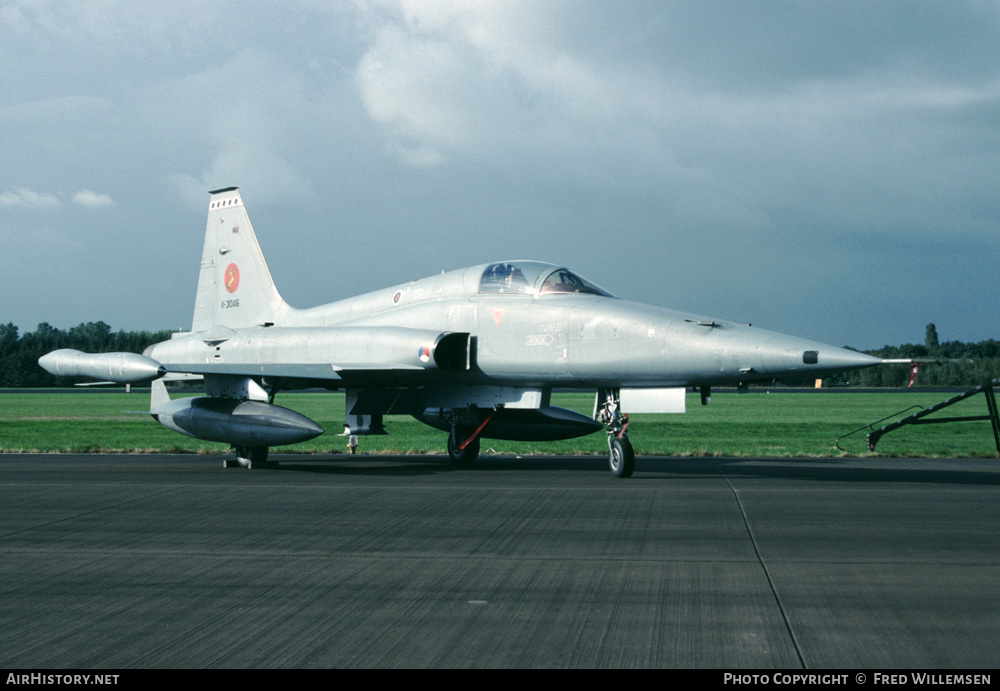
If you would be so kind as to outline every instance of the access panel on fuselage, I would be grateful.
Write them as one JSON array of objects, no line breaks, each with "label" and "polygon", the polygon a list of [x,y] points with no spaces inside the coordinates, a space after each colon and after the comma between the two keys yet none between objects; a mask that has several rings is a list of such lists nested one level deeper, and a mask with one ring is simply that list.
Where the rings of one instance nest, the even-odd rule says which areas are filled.
[{"label": "access panel on fuselage", "polygon": [[516,377],[533,379],[534,383],[547,384],[572,383],[569,368],[569,343],[570,309],[558,298],[547,299],[524,295],[489,296],[485,295],[471,298],[476,306],[476,358],[479,368],[490,377],[501,379]]}]

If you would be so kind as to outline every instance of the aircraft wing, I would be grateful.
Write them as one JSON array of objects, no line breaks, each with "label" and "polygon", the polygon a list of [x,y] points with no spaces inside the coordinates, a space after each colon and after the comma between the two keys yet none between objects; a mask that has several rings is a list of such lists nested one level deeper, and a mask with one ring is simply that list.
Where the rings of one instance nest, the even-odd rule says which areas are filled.
[{"label": "aircraft wing", "polygon": [[368,384],[385,383],[400,385],[418,383],[439,368],[418,367],[413,365],[382,366],[376,367],[364,363],[346,364],[341,365],[333,364],[267,362],[269,363],[248,364],[176,363],[166,367],[168,374],[163,378],[169,382],[174,373],[184,373],[194,378],[217,375],[329,381],[355,385],[362,383]]},{"label": "aircraft wing", "polygon": [[347,385],[387,383],[403,386],[439,380],[442,373],[467,372],[471,367],[471,334],[467,332],[448,332],[392,326],[365,326],[290,328],[258,327],[189,335],[159,344],[147,350],[146,355],[169,374],[178,373],[206,376],[220,375],[342,382]]},{"label": "aircraft wing", "polygon": [[471,335],[467,332],[448,332],[388,326],[358,326],[354,327],[278,328],[257,327],[208,333],[186,333],[151,347],[142,355],[127,353],[87,354],[68,350],[56,351],[42,358],[39,363],[50,372],[63,376],[81,376],[116,382],[135,383],[157,379],[178,380],[217,376],[263,377],[341,382],[347,385],[390,383],[402,386],[440,380],[440,374],[468,371],[471,366]]}]

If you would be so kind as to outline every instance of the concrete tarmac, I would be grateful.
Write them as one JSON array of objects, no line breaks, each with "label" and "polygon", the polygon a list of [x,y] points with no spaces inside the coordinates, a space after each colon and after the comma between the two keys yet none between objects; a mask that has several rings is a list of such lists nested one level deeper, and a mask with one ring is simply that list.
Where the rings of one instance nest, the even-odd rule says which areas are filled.
[{"label": "concrete tarmac", "polygon": [[543,667],[661,667],[792,668],[996,667],[1000,662],[1000,468],[999,460],[639,458],[632,480],[614,480],[598,457],[491,458],[459,470],[441,456],[281,457],[278,470],[221,469],[221,457],[146,455],[0,455],[0,668]]}]

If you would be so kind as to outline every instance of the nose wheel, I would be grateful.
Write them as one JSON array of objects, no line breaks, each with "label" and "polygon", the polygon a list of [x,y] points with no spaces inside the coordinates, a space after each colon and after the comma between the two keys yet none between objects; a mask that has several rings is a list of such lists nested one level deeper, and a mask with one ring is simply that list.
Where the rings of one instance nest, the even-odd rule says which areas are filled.
[{"label": "nose wheel", "polygon": [[627,436],[619,438],[613,436],[609,437],[609,465],[612,475],[617,478],[627,478],[631,477],[635,469],[635,457],[633,448]]},{"label": "nose wheel", "polygon": [[602,402],[597,412],[596,419],[605,425],[608,436],[609,456],[609,467],[613,476],[622,479],[631,477],[635,469],[635,453],[627,434],[629,416],[621,411],[620,396],[620,389],[601,389],[597,392]]}]

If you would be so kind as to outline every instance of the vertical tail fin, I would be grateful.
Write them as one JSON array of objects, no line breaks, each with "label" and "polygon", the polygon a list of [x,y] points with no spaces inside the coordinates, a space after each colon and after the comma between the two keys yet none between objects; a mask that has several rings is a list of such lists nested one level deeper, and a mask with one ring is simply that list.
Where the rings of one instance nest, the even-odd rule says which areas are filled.
[{"label": "vertical tail fin", "polygon": [[251,225],[238,189],[233,187],[211,191],[203,253],[192,326],[192,331],[207,331],[217,325],[238,328],[274,322],[285,304],[276,289]]}]

